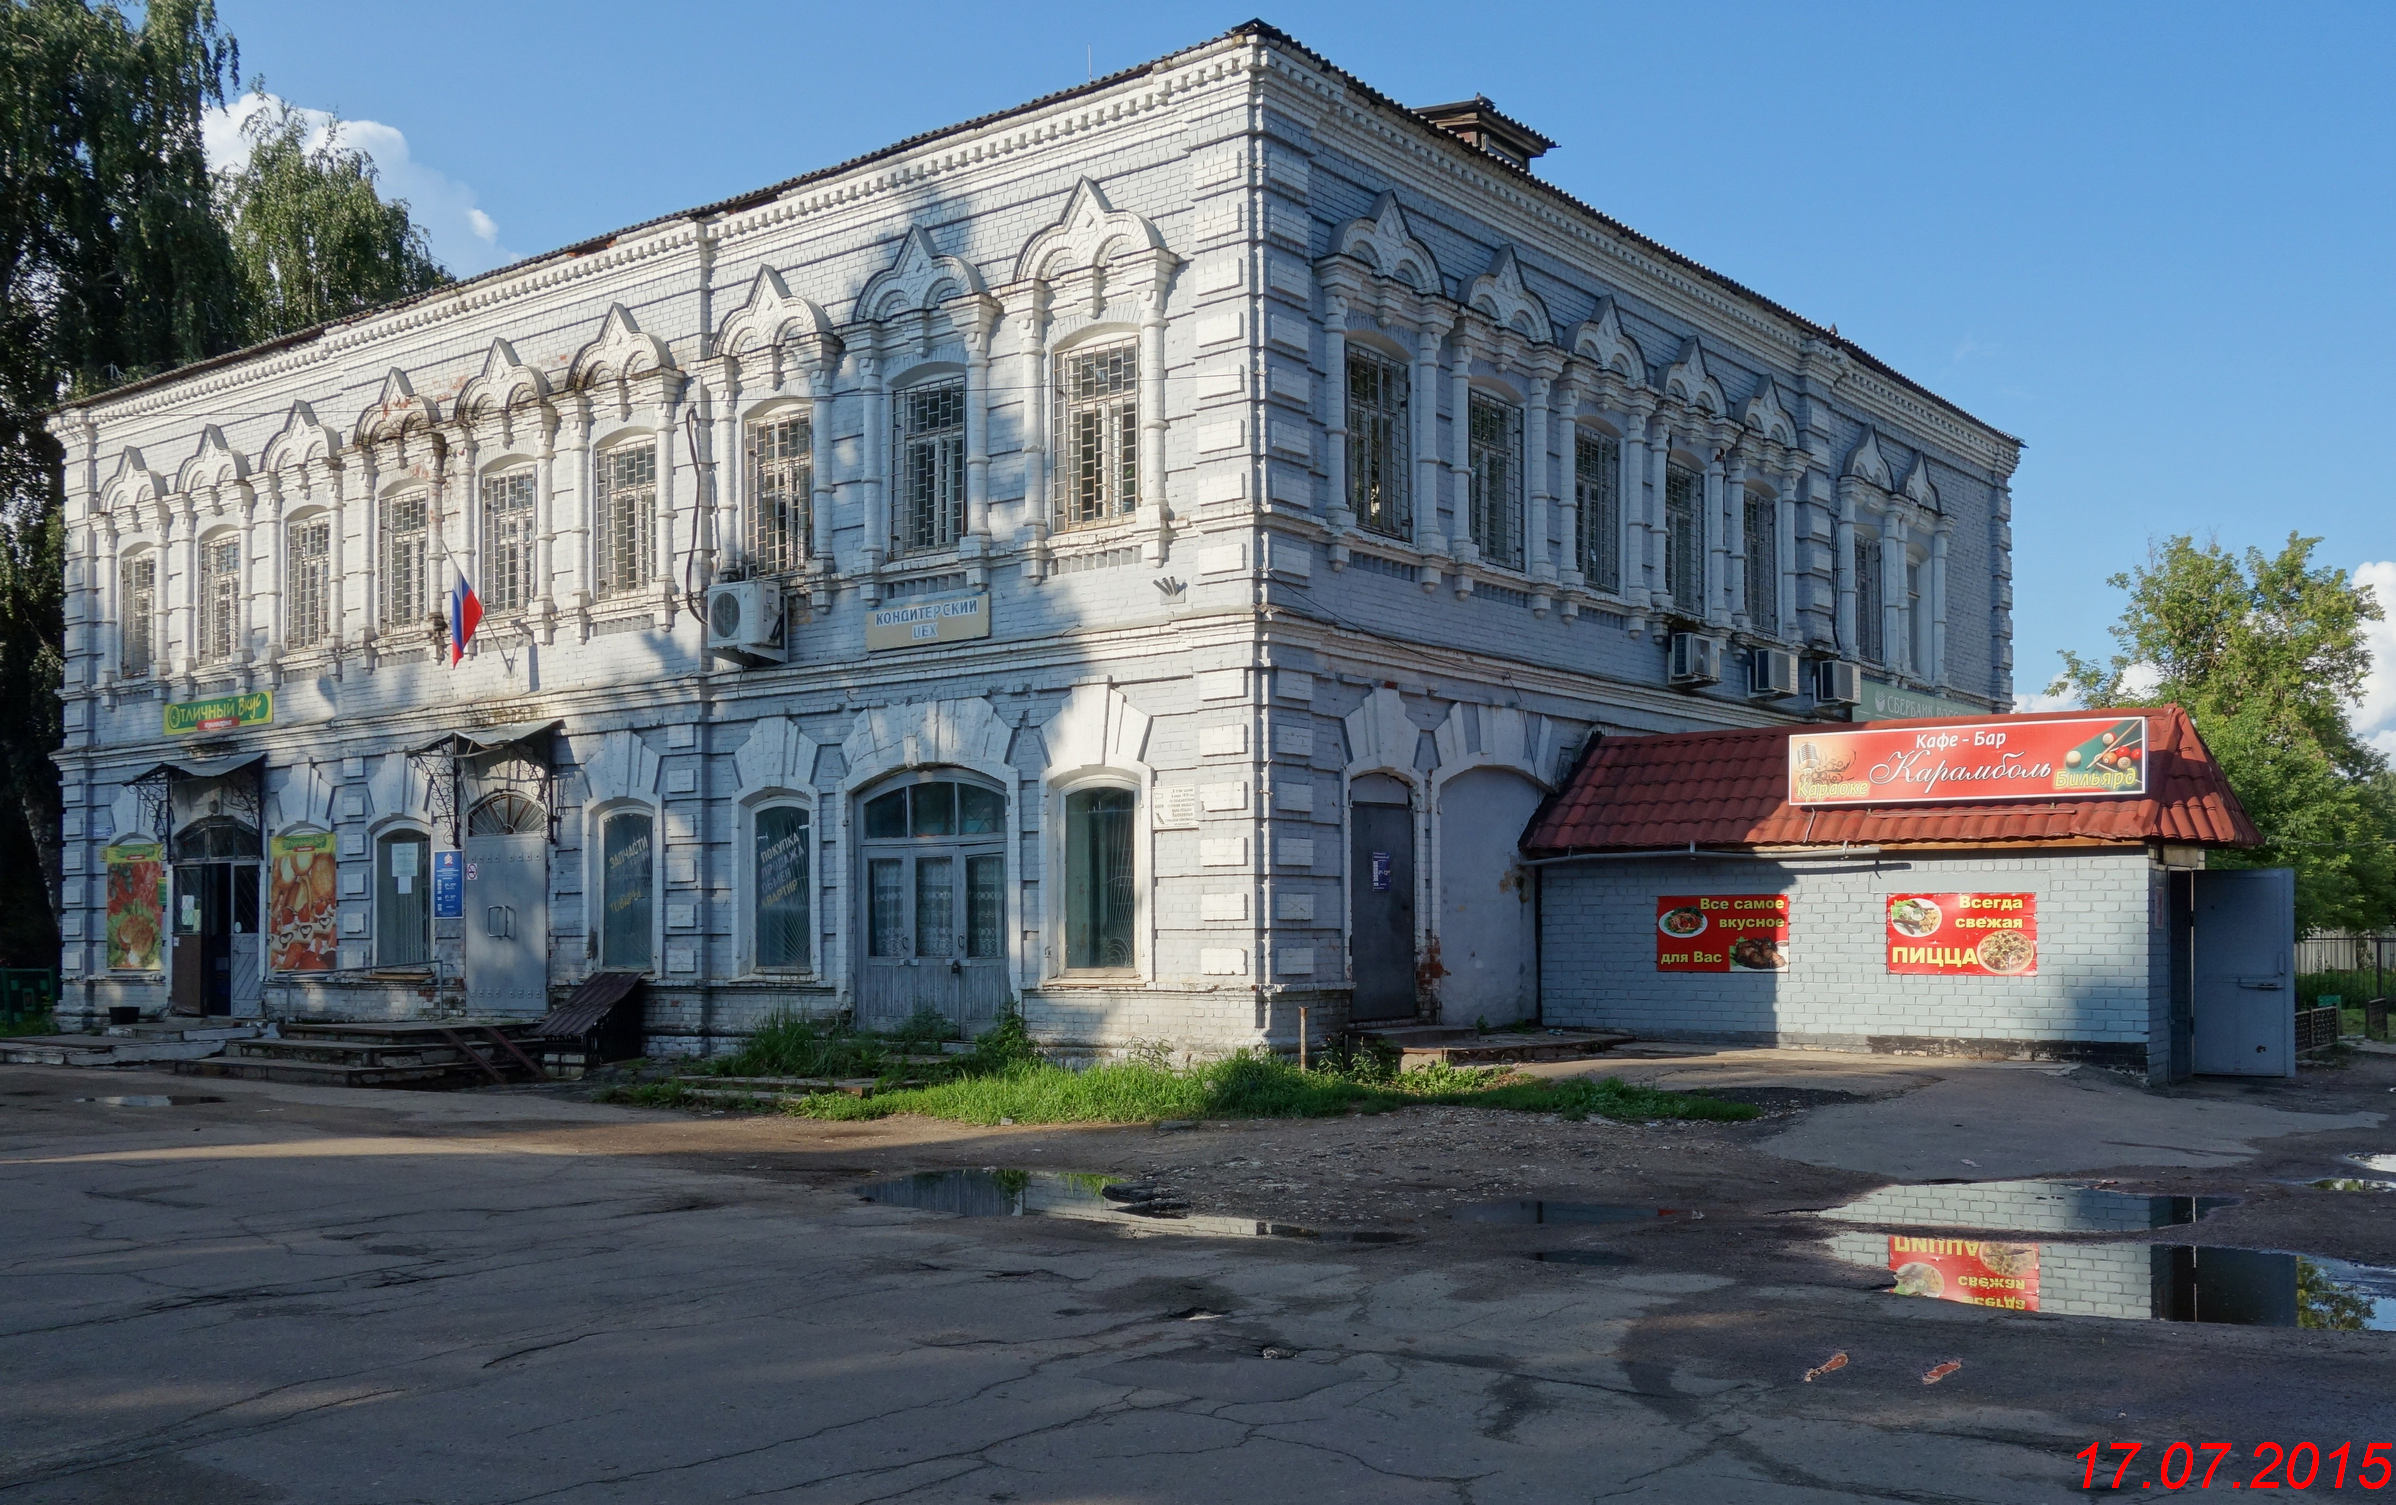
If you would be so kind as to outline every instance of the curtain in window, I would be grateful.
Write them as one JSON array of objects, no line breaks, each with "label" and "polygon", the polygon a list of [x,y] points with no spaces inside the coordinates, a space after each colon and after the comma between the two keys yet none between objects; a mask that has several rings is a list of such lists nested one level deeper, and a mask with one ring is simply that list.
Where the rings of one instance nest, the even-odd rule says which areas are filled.
[{"label": "curtain in window", "polygon": [[1588,584],[1598,589],[1619,592],[1622,588],[1621,554],[1622,530],[1620,474],[1621,470],[1621,442],[1609,436],[1582,433],[1577,436],[1574,485],[1583,543],[1581,566]]},{"label": "curtain in window", "polygon": [[601,960],[604,967],[646,970],[652,966],[653,928],[653,821],[646,813],[623,812],[605,818],[602,842],[602,899]]},{"label": "curtain in window", "polygon": [[1066,964],[1069,969],[1127,969],[1135,966],[1134,921],[1136,895],[1133,868],[1133,819],[1136,809],[1136,794],[1119,788],[1076,791],[1066,799]]},{"label": "curtain in window", "polygon": [[811,500],[811,419],[798,416],[752,425],[749,431],[751,485],[747,540],[750,563],[760,574],[790,573],[804,564],[808,546]]},{"label": "curtain in window", "polygon": [[1351,348],[1348,354],[1347,469],[1350,508],[1362,528],[1394,538],[1411,539],[1412,521],[1408,482],[1408,374],[1402,365],[1366,350]]},{"label": "curtain in window", "polygon": [[953,548],[965,527],[965,387],[961,379],[911,388],[899,393],[898,457],[899,503],[894,519],[894,550],[901,554]]},{"label": "curtain in window", "polygon": [[762,970],[806,970],[811,960],[809,869],[810,836],[809,811],[800,807],[772,806],[756,811],[754,837],[754,887],[755,965]]}]

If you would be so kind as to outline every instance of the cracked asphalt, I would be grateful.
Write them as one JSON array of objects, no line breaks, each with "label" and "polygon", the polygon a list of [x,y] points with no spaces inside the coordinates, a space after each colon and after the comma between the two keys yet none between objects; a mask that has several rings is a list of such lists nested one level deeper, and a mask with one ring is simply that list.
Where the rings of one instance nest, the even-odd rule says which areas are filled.
[{"label": "cracked asphalt", "polygon": [[[1943,1066],[1840,1102],[1827,1089],[1750,1125],[1564,1125],[1457,1110],[1173,1133],[685,1117],[525,1093],[372,1093],[0,1067],[0,1505],[22,1502],[928,1502],[1374,1501],[2035,1502],[2081,1496],[2075,1452],[2096,1440],[2346,1441],[2396,1440],[2396,1335],[2023,1316],[1883,1295],[1886,1277],[1827,1259],[1802,1213],[1890,1179],[1839,1167],[1839,1135],[1913,1090],[1945,1121],[1969,1098]],[[2351,1151],[2390,1148],[2384,1113],[2396,1063],[2364,1061],[2309,1097],[2254,1100],[2345,1114],[2333,1130],[2248,1109],[2246,1152],[2156,1164],[2138,1184],[2245,1196],[2206,1240],[2385,1259],[2393,1220],[2367,1196],[2289,1192],[2282,1182]],[[1406,1230],[1395,1245],[1193,1236],[1047,1218],[971,1220],[863,1202],[853,1188],[891,1170],[988,1163],[1135,1173],[1173,1184],[1197,1210]],[[1446,1213],[1481,1195],[1671,1200],[1706,1215],[1586,1229],[1463,1224]],[[221,1102],[114,1108],[78,1096],[199,1091]],[[1568,1246],[1611,1252],[1605,1267],[1535,1264],[1525,1253]],[[1803,1374],[1837,1351],[1849,1362],[1809,1383]]]}]

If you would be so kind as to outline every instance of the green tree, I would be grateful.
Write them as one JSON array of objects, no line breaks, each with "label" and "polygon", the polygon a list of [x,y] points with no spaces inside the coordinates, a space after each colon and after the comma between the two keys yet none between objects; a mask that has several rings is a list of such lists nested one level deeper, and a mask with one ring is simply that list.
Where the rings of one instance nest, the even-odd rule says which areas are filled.
[{"label": "green tree", "polygon": [[2350,714],[2371,667],[2365,629],[2384,615],[2372,592],[2339,569],[2311,561],[2320,540],[2293,534],[2275,556],[2251,548],[2241,554],[2182,535],[2158,543],[2142,565],[2108,582],[2129,595],[2123,614],[2111,632],[2120,649],[2101,662],[2068,652],[2055,689],[2070,688],[2088,705],[2180,704],[2185,707],[2266,841],[2257,851],[2218,856],[2227,865],[2293,867],[2299,930],[2374,927],[2396,921],[2396,779],[2378,754],[2355,733]]},{"label": "green tree", "polygon": [[342,143],[337,118],[319,129],[287,103],[269,107],[260,85],[259,105],[242,126],[250,149],[246,163],[219,175],[218,202],[239,269],[252,339],[260,340],[325,323],[444,284],[450,278],[434,260],[404,201],[385,201],[378,192],[373,161]]}]

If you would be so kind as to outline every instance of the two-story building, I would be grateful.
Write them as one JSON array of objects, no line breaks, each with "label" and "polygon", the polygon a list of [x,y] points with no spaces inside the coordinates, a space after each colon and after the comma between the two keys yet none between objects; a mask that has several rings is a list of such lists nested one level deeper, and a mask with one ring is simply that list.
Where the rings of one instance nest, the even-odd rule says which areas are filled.
[{"label": "two-story building", "polygon": [[[1375,1019],[1511,1020],[1536,1008],[1534,922],[1516,840],[1585,737],[1843,717],[1867,696],[1959,711],[2010,706],[2008,485],[2018,444],[1814,324],[1610,220],[1534,175],[1547,141],[1482,101],[1404,108],[1273,29],[1254,24],[1150,64],[727,201],[655,220],[356,318],[113,390],[55,414],[69,457],[65,1005],[357,1019],[427,1012],[531,1013],[596,968],[645,971],[660,1048],[703,1048],[782,1008],[893,1022],[927,1006],[975,1026],[1013,1000],[1042,1038],[1096,1048],[1154,1037],[1221,1047]],[[445,608],[462,577],[489,613],[454,664]]]}]

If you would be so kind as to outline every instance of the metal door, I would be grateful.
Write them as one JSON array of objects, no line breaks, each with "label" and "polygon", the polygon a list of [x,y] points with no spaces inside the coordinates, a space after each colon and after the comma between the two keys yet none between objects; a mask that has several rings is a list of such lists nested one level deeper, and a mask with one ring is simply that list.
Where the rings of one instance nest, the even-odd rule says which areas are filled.
[{"label": "metal door", "polygon": [[2198,1075],[2294,1076],[2294,969],[2293,874],[2291,869],[2231,869],[2194,872],[2192,945],[2194,1062]]},{"label": "metal door", "polygon": [[228,983],[224,1010],[235,1017],[256,1018],[262,1014],[262,990],[263,940],[261,920],[261,866],[254,863],[223,864],[229,891],[231,926],[227,939]]},{"label": "metal door", "polygon": [[469,835],[463,847],[463,916],[465,936],[465,971],[470,1007],[481,1013],[537,1018],[547,1012],[547,840],[544,834]]},{"label": "metal door", "polygon": [[1416,1018],[1414,824],[1412,810],[1404,805],[1358,803],[1351,806],[1350,883],[1350,939],[1353,988],[1351,1018],[1360,1023]]},{"label": "metal door", "polygon": [[1004,795],[983,785],[924,775],[865,801],[860,811],[860,934],[865,944],[858,972],[856,1018],[861,1028],[891,1030],[923,1010],[941,1014],[968,1036],[994,1023],[1008,992]]}]

